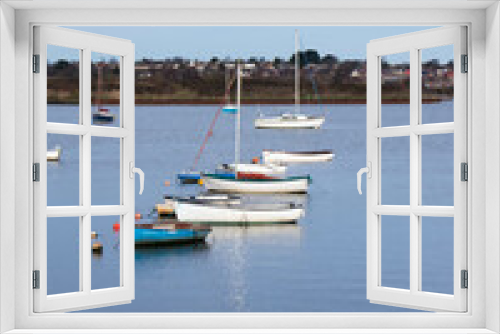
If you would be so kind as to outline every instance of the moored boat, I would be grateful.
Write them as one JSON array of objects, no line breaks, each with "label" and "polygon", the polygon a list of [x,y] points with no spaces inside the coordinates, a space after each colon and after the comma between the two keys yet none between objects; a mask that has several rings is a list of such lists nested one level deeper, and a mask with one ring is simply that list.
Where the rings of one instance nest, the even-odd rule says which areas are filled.
[{"label": "moored boat", "polygon": [[60,146],[56,146],[55,149],[47,150],[47,161],[58,161],[61,159],[62,151],[61,147]]},{"label": "moored boat", "polygon": [[303,176],[283,178],[239,178],[222,176],[214,174],[203,174],[202,176],[203,184],[208,191],[226,193],[307,193],[309,185],[311,180],[309,176]]},{"label": "moored boat", "polygon": [[[262,115],[257,118],[254,123],[255,128],[262,129],[319,129],[325,120],[325,116],[314,116],[306,115],[300,112],[301,105],[300,98],[300,61],[301,57],[299,51],[299,37],[298,30],[296,30],[295,35],[295,109],[294,113],[284,113],[278,116],[273,117],[271,116],[267,117]],[[315,83],[313,82],[315,90],[317,89]],[[318,95],[317,90],[316,93]]]},{"label": "moored boat", "polygon": [[254,204],[252,205],[213,205],[201,202],[193,201],[176,201],[176,208],[177,215],[180,220],[193,223],[242,223],[246,224],[251,223],[294,223],[304,215],[304,209],[293,204],[283,205]]},{"label": "moored boat", "polygon": [[256,119],[254,123],[256,129],[296,129],[300,128],[319,129],[324,122],[326,117],[320,116],[312,116],[301,114],[284,114],[274,117],[261,117]]},{"label": "moored boat", "polygon": [[283,164],[296,163],[319,162],[329,161],[333,159],[334,155],[333,151],[329,150],[309,151],[288,151],[268,150],[264,150],[262,154],[263,156],[263,160],[267,163]]},{"label": "moored boat", "polygon": [[220,166],[220,169],[230,171],[234,173],[237,169],[238,173],[254,173],[270,175],[278,174],[282,174],[286,172],[287,167],[275,164],[261,164],[257,163],[245,164],[239,163],[241,164],[224,164]]},{"label": "moored boat", "polygon": [[[182,184],[201,184],[202,182],[201,173],[199,172],[185,172],[177,174],[178,181]],[[218,173],[216,174],[224,176],[233,177],[235,176],[234,172],[228,171],[223,171],[225,172]]]},{"label": "moored boat", "polygon": [[196,242],[200,242],[205,240],[212,230],[210,226],[199,225],[195,225],[184,223],[170,223],[166,224],[160,223],[152,223],[148,224],[136,224],[135,229],[135,244],[138,245],[172,244],[179,243]]},{"label": "moored boat", "polygon": [[175,203],[179,200],[189,200],[207,203],[212,204],[232,204],[232,205],[241,203],[241,198],[237,196],[233,195],[223,194],[201,194],[194,196],[176,196],[164,195],[165,202],[161,204],[156,204],[155,209],[157,213],[159,218],[167,218],[175,216]]},{"label": "moored boat", "polygon": [[109,110],[110,109],[98,108],[99,109],[95,112],[94,112],[92,116],[94,125],[95,124],[100,124],[113,123],[115,119],[115,115],[111,114]]}]

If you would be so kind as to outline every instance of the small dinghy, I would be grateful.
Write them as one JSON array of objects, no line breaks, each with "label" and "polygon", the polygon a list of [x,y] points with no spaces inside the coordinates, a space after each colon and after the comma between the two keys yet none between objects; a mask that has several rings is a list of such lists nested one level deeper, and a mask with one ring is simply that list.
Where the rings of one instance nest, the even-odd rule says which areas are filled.
[{"label": "small dinghy", "polygon": [[185,173],[181,173],[177,174],[177,177],[180,183],[183,184],[198,184],[201,179],[201,173],[199,172],[183,172]]},{"label": "small dinghy", "polygon": [[[177,174],[178,181],[182,184],[201,184],[202,182],[201,173],[199,172],[186,172]],[[229,177],[234,177],[234,172],[228,171],[222,171],[221,173],[217,173],[217,176],[218,175]]]},{"label": "small dinghy", "polygon": [[208,204],[228,204],[235,205],[241,203],[241,199],[239,196],[224,194],[202,194],[194,196],[178,196],[164,195],[165,203],[161,204],[156,204],[155,208],[159,218],[168,218],[175,217],[175,203],[179,200],[204,202]]},{"label": "small dinghy", "polygon": [[194,225],[186,223],[168,223],[154,222],[156,223],[136,224],[135,227],[135,245],[142,245],[173,244],[181,243],[198,242],[203,242],[212,230],[210,226],[198,225]]},{"label": "small dinghy", "polygon": [[276,117],[260,117],[255,120],[255,128],[260,129],[315,129],[319,129],[324,122],[326,117],[320,116],[312,116],[301,114],[283,114]]},{"label": "small dinghy", "polygon": [[62,151],[61,147],[57,145],[55,148],[56,149],[48,150],[47,151],[47,161],[58,161],[61,159]]},{"label": "small dinghy", "polygon": [[275,164],[261,164],[257,163],[245,164],[239,163],[241,164],[224,164],[220,166],[220,170],[228,171],[234,173],[237,168],[238,173],[247,173],[264,174],[269,175],[282,174],[286,172],[287,167]]},{"label": "small dinghy", "polygon": [[96,124],[104,124],[113,123],[115,119],[115,115],[111,114],[109,110],[109,109],[100,108],[99,107],[97,111],[93,113],[92,118],[93,116],[93,123]]},{"label": "small dinghy", "polygon": [[203,183],[207,191],[223,193],[303,193],[307,193],[311,180],[309,176],[305,176],[282,178],[269,178],[243,177],[239,178],[222,176],[215,174],[203,174],[202,177]]},{"label": "small dinghy", "polygon": [[304,214],[304,208],[292,204],[258,204],[236,205],[215,205],[197,201],[176,201],[176,210],[177,216],[180,220],[192,223],[231,223],[235,224],[264,223],[296,223]]},{"label": "small dinghy", "polygon": [[262,154],[263,156],[263,160],[267,163],[281,164],[298,163],[321,162],[329,161],[333,159],[334,154],[331,150],[309,151],[284,151],[268,150],[264,150]]}]

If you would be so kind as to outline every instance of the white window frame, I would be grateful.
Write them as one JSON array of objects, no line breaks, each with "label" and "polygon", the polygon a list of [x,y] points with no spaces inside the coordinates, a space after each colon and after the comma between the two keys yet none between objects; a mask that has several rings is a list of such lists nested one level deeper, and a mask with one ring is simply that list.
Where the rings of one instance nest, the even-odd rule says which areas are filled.
[{"label": "white window frame", "polygon": [[[367,160],[371,175],[367,180],[367,296],[370,302],[418,309],[462,312],[466,311],[467,290],[461,287],[461,270],[467,270],[467,182],[461,180],[461,163],[467,163],[467,130],[466,126],[467,106],[467,74],[461,71],[461,55],[467,55],[466,26],[452,26],[438,28],[370,41],[367,47]],[[422,74],[421,50],[447,45],[453,45],[454,73],[454,100],[453,104],[454,116],[453,122],[426,124],[422,124]],[[422,217],[453,217],[453,294],[431,293],[422,290]],[[453,166],[454,206],[431,206],[422,204],[422,165],[421,139],[423,135],[453,134]],[[381,82],[382,64],[382,57],[408,51],[410,58],[410,88],[409,125],[382,127],[382,86]],[[382,286],[382,217],[389,215],[409,217],[409,290]],[[381,198],[382,192],[381,168],[382,160],[381,151],[383,138],[408,138],[410,143],[409,150],[409,205],[384,205]],[[408,222],[403,219],[400,223]]]},{"label": "white window frame", "polygon": [[[129,175],[129,170],[135,161],[135,148],[134,71],[135,57],[134,44],[126,40],[57,27],[34,26],[34,54],[39,55],[39,73],[33,74],[34,92],[34,162],[39,164],[39,181],[34,183],[34,269],[39,271],[39,288],[34,290],[34,312],[45,312],[81,310],[105,304],[112,305],[127,303],[134,299],[135,277],[134,234],[135,182]],[[47,295],[47,280],[47,217],[77,217],[79,221],[79,291],[68,293]],[[80,91],[78,124],[47,122],[47,45],[71,48],[79,53],[79,83]],[[69,206],[47,206],[47,138],[48,134],[57,134],[79,136],[79,205]],[[91,282],[91,232],[92,216],[120,216],[120,273],[120,285],[112,288],[93,290]],[[120,104],[119,127],[101,126],[92,125],[91,94],[91,59],[93,51],[118,57],[120,66]],[[92,179],[91,144],[93,137],[104,137],[115,138],[120,141],[120,198],[119,205],[92,205],[91,194]]]},{"label": "white window frame", "polygon": [[[12,269],[2,273],[4,283],[12,280],[11,272],[16,281],[14,298],[11,293],[7,302],[15,303],[15,321],[10,323],[11,328],[22,329],[67,329],[100,329],[159,328],[228,329],[224,332],[236,332],[235,328],[271,329],[302,328],[301,333],[307,330],[314,331],[331,332],[357,328],[356,332],[368,332],[383,328],[385,332],[409,332],[405,329],[418,328],[420,332],[427,332],[431,329],[462,329],[466,332],[486,333],[486,328],[500,330],[499,266],[498,255],[500,239],[497,223],[500,213],[497,203],[500,198],[498,168],[500,139],[498,135],[498,90],[500,86],[498,63],[499,33],[498,5],[494,4],[489,10],[457,9],[344,9],[312,8],[276,9],[252,9],[248,10],[226,9],[215,10],[216,4],[210,9],[180,9],[176,8],[143,10],[126,9],[109,11],[93,9],[39,10],[23,10],[16,13],[15,23],[16,81],[15,101],[11,99],[4,103],[15,103],[15,137],[8,133],[0,133],[15,140],[16,153],[15,196],[15,244],[0,235],[3,247],[11,250],[10,254],[0,250],[2,268]],[[470,159],[469,203],[468,214],[471,223],[469,229],[469,254],[470,286],[468,290],[468,312],[464,314],[373,313],[282,314],[96,314],[50,314],[38,315],[32,313],[31,262],[30,257],[33,213],[25,209],[32,204],[29,196],[32,190],[30,178],[32,129],[30,95],[31,31],[34,24],[76,25],[230,25],[235,22],[244,25],[416,25],[435,26],[451,24],[466,24],[469,28],[470,77],[468,130],[472,135],[468,144]],[[6,144],[0,142],[2,156],[13,157],[14,151],[8,149]],[[0,89],[4,92],[15,92],[6,79],[0,78],[4,84]],[[12,232],[12,228],[2,219],[0,229]],[[494,173],[486,184],[485,170]],[[2,111],[2,116],[12,124],[13,119]],[[0,178],[6,179],[5,170],[0,170]],[[15,262],[8,260],[14,251]],[[0,286],[3,298],[7,289]],[[0,312],[9,314],[4,306]],[[3,209],[6,202],[0,198]],[[489,156],[486,160],[485,147]],[[486,203],[486,192],[489,197]]]}]

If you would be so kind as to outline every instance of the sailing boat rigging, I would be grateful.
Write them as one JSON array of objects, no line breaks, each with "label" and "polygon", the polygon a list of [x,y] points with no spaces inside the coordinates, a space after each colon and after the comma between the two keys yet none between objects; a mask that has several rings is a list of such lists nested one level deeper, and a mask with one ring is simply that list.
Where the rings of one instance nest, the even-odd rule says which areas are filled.
[{"label": "sailing boat rigging", "polygon": [[[237,81],[237,100],[236,98],[237,105],[226,105],[223,110],[230,113],[236,113],[235,126],[235,162],[232,164],[224,164],[218,167],[220,169],[229,172],[234,173],[237,178],[239,174],[255,177],[260,177],[263,175],[268,175],[281,174],[286,172],[287,167],[281,165],[269,163],[263,164],[257,162],[249,163],[240,163],[240,147],[241,125],[241,85],[242,67],[251,67],[248,65],[244,66],[239,63],[236,69]],[[226,108],[230,110],[226,111]]]},{"label": "sailing boat rigging", "polygon": [[309,176],[304,176],[280,178],[269,177],[256,172],[242,172],[242,168],[251,168],[252,166],[263,167],[267,165],[253,164],[240,164],[240,123],[241,101],[241,64],[237,65],[237,112],[235,123],[235,151],[234,176],[223,176],[215,174],[202,174],[203,184],[208,191],[228,193],[307,193],[309,184],[311,180]]},{"label": "sailing boat rigging", "polygon": [[260,117],[255,120],[255,128],[269,129],[276,128],[292,128],[296,129],[301,128],[310,128],[317,129],[321,127],[325,120],[325,116],[312,116],[300,113],[300,65],[299,58],[300,60],[299,47],[299,34],[297,29],[295,32],[295,113],[284,113],[276,117]]},{"label": "sailing boat rigging", "polygon": [[100,124],[113,123],[116,115],[111,114],[109,109],[103,108],[101,103],[102,103],[101,99],[102,95],[102,84],[103,84],[102,80],[103,73],[104,61],[102,61],[97,64],[98,70],[98,88],[96,100],[96,109],[92,115],[94,124]]}]

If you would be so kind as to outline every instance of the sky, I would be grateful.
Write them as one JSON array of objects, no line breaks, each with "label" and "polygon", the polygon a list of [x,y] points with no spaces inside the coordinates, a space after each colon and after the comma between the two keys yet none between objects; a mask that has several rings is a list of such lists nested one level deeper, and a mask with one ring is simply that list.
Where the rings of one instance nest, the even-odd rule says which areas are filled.
[{"label": "sky", "polygon": [[[223,59],[227,57],[247,59],[253,57],[271,59],[277,57],[289,59],[295,48],[295,29],[299,30],[302,48],[309,49],[316,49],[321,55],[328,54],[333,54],[342,59],[366,59],[366,45],[370,40],[434,28],[421,26],[416,27],[396,26],[385,27],[381,26],[303,26],[299,27],[289,26],[240,26],[230,27],[224,26],[216,27],[212,26],[152,27],[133,26],[129,27],[103,26],[99,27],[66,27],[68,28],[131,40],[136,45],[136,59],[148,58],[153,59],[161,59],[179,57],[188,59],[209,60],[214,56]],[[438,59],[442,62],[447,62],[451,56],[437,52],[428,57]]]}]

